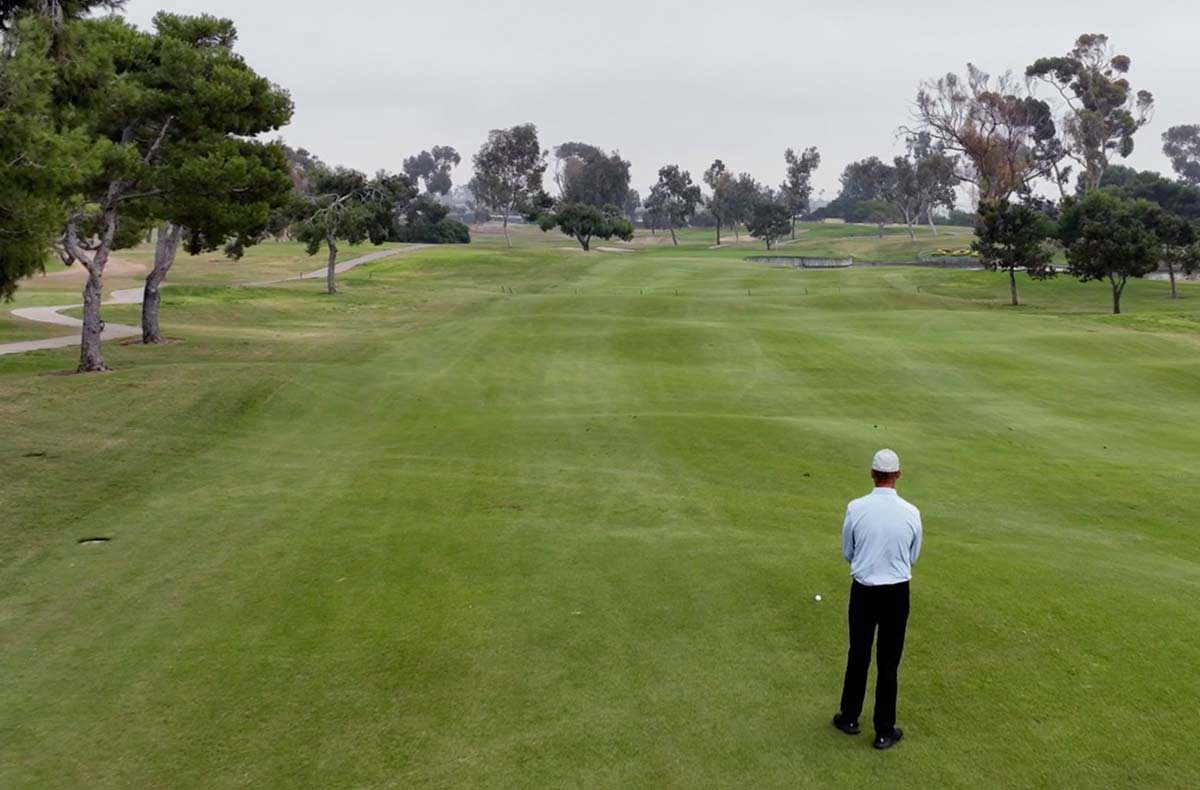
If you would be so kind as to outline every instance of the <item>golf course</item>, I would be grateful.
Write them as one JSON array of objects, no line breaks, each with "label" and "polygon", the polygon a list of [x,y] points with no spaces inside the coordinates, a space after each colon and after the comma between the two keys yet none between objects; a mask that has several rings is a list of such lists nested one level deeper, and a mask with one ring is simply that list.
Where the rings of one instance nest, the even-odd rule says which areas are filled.
[{"label": "golf course", "polygon": [[[897,266],[807,270],[748,261],[763,245],[731,242],[714,250],[711,231],[680,230],[678,246],[640,229],[634,241],[584,253],[565,236],[526,226],[474,234],[473,244],[408,249],[339,274],[337,295],[323,294],[321,279],[274,282],[320,266],[298,243],[263,242],[238,262],[181,253],[162,298],[163,345],[104,343],[110,374],[74,376],[78,346],[0,357],[0,788],[823,787],[1198,787],[1200,776],[1193,735],[1200,688],[1200,487],[1194,483],[1200,427],[1200,287],[1133,279],[1114,317],[1107,283],[1019,277],[1022,307],[1011,307],[1005,274]],[[844,672],[849,575],[838,542],[846,501],[870,491],[869,461],[884,446],[904,458],[903,496],[921,508],[926,541],[915,574],[899,701],[904,747],[883,755],[830,727]],[[921,230],[914,245],[904,229],[810,224],[777,254],[912,260],[919,251],[971,245],[971,229]],[[82,281],[55,268],[26,282],[0,314],[0,343],[71,333],[11,316],[11,308],[76,302]],[[104,290],[139,286],[155,251],[148,245],[118,252]],[[137,326],[138,305],[105,306],[104,321]],[[366,244],[343,250],[343,260],[382,249]]]}]

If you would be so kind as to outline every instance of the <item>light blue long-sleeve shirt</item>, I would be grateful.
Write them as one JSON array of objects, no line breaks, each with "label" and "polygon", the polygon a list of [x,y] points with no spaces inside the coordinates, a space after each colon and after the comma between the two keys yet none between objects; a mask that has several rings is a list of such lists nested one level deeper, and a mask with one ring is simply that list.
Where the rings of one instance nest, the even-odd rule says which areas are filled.
[{"label": "light blue long-sleeve shirt", "polygon": [[922,527],[919,509],[901,498],[893,488],[876,488],[869,494],[848,503],[842,531],[843,555],[850,564],[851,576],[861,584],[868,586],[895,584],[910,580],[912,575],[911,566],[916,563],[921,548]]}]

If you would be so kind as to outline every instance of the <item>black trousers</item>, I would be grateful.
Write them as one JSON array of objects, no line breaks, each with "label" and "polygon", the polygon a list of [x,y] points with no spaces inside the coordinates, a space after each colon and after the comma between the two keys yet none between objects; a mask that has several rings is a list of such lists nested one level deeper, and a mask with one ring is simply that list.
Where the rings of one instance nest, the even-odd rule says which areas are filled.
[{"label": "black trousers", "polygon": [[910,604],[909,582],[879,586],[865,586],[854,580],[851,589],[848,615],[849,627],[849,649],[840,709],[846,720],[857,721],[862,711],[871,656],[872,643],[878,629],[876,694],[873,715],[876,736],[886,736],[892,733],[896,721],[897,675],[903,649]]}]

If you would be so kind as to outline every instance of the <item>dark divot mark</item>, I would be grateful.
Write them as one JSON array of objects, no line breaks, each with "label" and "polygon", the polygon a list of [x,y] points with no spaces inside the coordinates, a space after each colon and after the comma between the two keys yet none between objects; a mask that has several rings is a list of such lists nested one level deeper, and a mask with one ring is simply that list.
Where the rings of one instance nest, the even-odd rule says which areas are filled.
[{"label": "dark divot mark", "polygon": [[39,451],[37,452],[31,452],[25,453],[20,457],[27,458],[42,458],[47,457],[47,453],[43,451]]},{"label": "dark divot mark", "polygon": [[96,545],[110,542],[111,538],[104,536],[97,536],[84,538],[78,540],[78,545]]}]

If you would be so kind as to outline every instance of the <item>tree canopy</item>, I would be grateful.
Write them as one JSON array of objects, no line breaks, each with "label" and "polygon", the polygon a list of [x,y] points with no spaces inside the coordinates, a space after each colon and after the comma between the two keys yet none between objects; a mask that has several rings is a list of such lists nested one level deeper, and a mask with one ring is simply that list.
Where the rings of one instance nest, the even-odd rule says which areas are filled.
[{"label": "tree canopy", "polygon": [[404,173],[415,183],[423,183],[428,194],[445,195],[449,193],[453,185],[451,174],[451,170],[461,162],[461,155],[451,146],[435,146],[430,150],[424,150],[416,155],[406,158],[402,165]]},{"label": "tree canopy", "polygon": [[798,154],[791,147],[785,150],[786,177],[781,189],[780,197],[791,215],[791,236],[795,237],[795,218],[808,210],[812,189],[811,179],[821,161],[821,157],[816,147],[810,147]]},{"label": "tree canopy", "polygon": [[791,227],[792,213],[788,199],[769,190],[763,190],[756,197],[750,209],[746,224],[751,237],[763,240],[768,250],[772,249],[777,240],[787,235]]},{"label": "tree canopy", "polygon": [[1107,279],[1111,284],[1114,315],[1121,312],[1121,297],[1129,277],[1141,277],[1156,270],[1159,264],[1160,241],[1155,231],[1162,221],[1162,208],[1145,200],[1125,198],[1108,190],[1091,190],[1083,198],[1069,198],[1065,201],[1057,235],[1066,249],[1070,273],[1082,281]]},{"label": "tree canopy", "polygon": [[1007,272],[1009,278],[1011,305],[1019,305],[1015,272],[1022,268],[1031,278],[1042,279],[1055,275],[1055,269],[1050,265],[1054,254],[1047,243],[1055,234],[1055,223],[1044,204],[1031,199],[1016,203],[1005,201],[988,201],[981,203],[972,249],[979,253],[985,268]]},{"label": "tree canopy", "polygon": [[1058,139],[1052,111],[1049,105],[1024,91],[1008,73],[996,79],[969,63],[966,78],[953,73],[921,84],[915,107],[915,126],[901,128],[909,134],[926,133],[948,153],[958,157],[957,179],[976,186],[981,200],[1001,200],[1019,192],[1028,192],[1035,180],[1053,174],[1060,187],[1067,177],[1058,167],[1065,154]]},{"label": "tree canopy", "polygon": [[1169,128],[1162,136],[1164,154],[1168,157],[1179,180],[1194,187],[1200,187],[1200,125],[1180,125]]},{"label": "tree canopy", "polygon": [[509,217],[514,211],[523,211],[531,199],[542,191],[542,181],[546,168],[546,151],[541,149],[535,124],[524,124],[505,129],[492,130],[484,143],[474,157],[475,176],[472,189],[481,203],[502,213],[504,230],[507,243],[511,247],[508,225]]},{"label": "tree canopy", "polygon": [[1065,153],[1082,167],[1081,181],[1084,191],[1099,187],[1104,171],[1109,165],[1111,156],[1128,157],[1134,150],[1133,136],[1149,119],[1154,102],[1152,94],[1144,90],[1134,92],[1126,76],[1131,66],[1131,58],[1111,50],[1108,35],[1090,33],[1079,36],[1071,50],[1063,56],[1039,58],[1025,70],[1026,76],[1053,86],[1066,106],[1062,127]]},{"label": "tree canopy", "polygon": [[543,231],[548,231],[556,227],[563,233],[576,239],[584,251],[589,251],[592,238],[608,239],[616,237],[629,242],[633,239],[634,231],[633,225],[621,215],[620,209],[613,205],[601,207],[578,203],[562,203],[553,210],[541,215],[539,225]]},{"label": "tree canopy", "polygon": [[660,168],[658,179],[646,201],[646,207],[664,220],[671,233],[674,245],[678,244],[675,228],[685,226],[702,200],[702,194],[699,186],[693,183],[690,172],[681,170],[678,165],[671,164]]},{"label": "tree canopy", "polygon": [[631,162],[621,158],[618,152],[607,154],[596,146],[579,142],[568,142],[556,147],[554,152],[556,161],[555,178],[562,199],[567,203],[574,203],[600,207],[612,205],[623,207],[629,192]]}]

